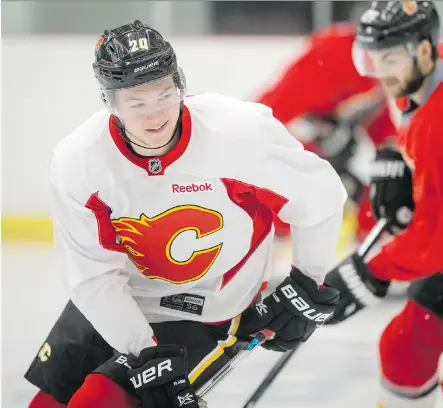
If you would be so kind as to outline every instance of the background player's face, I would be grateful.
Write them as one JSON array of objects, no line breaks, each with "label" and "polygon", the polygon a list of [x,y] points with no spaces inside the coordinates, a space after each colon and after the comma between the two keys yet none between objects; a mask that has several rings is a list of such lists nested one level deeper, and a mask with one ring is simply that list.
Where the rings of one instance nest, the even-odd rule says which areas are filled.
[{"label": "background player's face", "polygon": [[128,88],[119,90],[116,95],[116,108],[118,117],[122,122],[128,134],[133,136],[151,148],[162,146],[169,141],[175,129],[178,120],[180,109],[180,96],[179,91],[171,76],[156,81],[148,82],[132,88]]},{"label": "background player's face", "polygon": [[414,64],[413,60],[407,52],[404,45],[397,46],[381,50],[369,52],[369,56],[372,62],[377,79],[379,78],[387,93],[391,96],[396,98],[407,95],[408,85],[413,78],[414,74]]},{"label": "background player's face", "polygon": [[418,91],[422,87],[425,77],[422,73],[428,71],[427,66],[430,59],[424,55],[423,51],[426,45],[422,43],[412,50],[417,54],[417,62],[415,62],[410,53],[408,53],[405,45],[401,45],[377,51],[369,52],[369,57],[371,58],[377,78],[379,78],[386,92],[391,96],[396,98],[410,95]]}]

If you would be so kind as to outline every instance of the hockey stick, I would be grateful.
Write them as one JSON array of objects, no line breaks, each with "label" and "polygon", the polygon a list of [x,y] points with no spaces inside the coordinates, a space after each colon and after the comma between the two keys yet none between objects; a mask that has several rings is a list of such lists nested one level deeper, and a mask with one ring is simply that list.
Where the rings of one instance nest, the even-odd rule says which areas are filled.
[{"label": "hockey stick", "polygon": [[301,344],[300,342],[296,347],[291,350],[286,351],[277,361],[273,366],[264,379],[259,385],[254,392],[243,406],[243,408],[253,408],[269,387],[273,383],[275,379],[289,361],[296,350],[298,350]]},{"label": "hockey stick", "polygon": [[259,346],[265,342],[265,341],[270,340],[274,337],[274,331],[267,329],[261,331],[248,343],[227,363],[211,378],[197,391],[198,398],[202,398],[216,385],[230,372],[235,368],[235,366]]},{"label": "hockey stick", "polygon": [[357,255],[362,259],[365,257],[373,246],[378,240],[381,235],[386,229],[388,225],[389,220],[385,218],[380,218],[376,224],[371,230],[359,247],[357,251]]},{"label": "hockey stick", "polygon": [[[284,353],[273,366],[266,376],[243,406],[243,408],[253,408],[269,387],[291,358],[295,352],[300,347],[301,343],[299,343],[295,348]],[[378,240],[381,235],[385,230],[388,224],[388,220],[382,218],[376,224],[359,247],[356,254],[362,259],[365,257],[373,246]]]}]

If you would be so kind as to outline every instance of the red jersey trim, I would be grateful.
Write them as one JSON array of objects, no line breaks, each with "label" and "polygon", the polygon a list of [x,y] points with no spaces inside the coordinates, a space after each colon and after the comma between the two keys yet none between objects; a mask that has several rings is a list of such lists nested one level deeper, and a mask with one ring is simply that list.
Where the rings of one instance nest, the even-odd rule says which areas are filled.
[{"label": "red jersey trim", "polygon": [[[109,128],[110,134],[116,146],[119,150],[129,161],[147,171],[150,176],[161,175],[163,174],[166,168],[180,158],[188,147],[191,135],[192,127],[190,114],[188,109],[184,104],[181,118],[182,124],[181,137],[174,148],[163,156],[157,156],[141,157],[133,153],[128,147],[123,137],[122,136],[115,117],[111,114],[109,121]],[[162,170],[156,174],[149,171],[149,162],[155,159],[160,160]]]},{"label": "red jersey trim", "polygon": [[250,249],[240,262],[223,275],[221,289],[223,289],[235,276],[261,244],[271,231],[274,217],[289,200],[269,190],[235,180],[229,179],[221,179],[227,191],[227,193],[232,202],[244,210],[251,218],[253,222],[253,233],[251,238]]},{"label": "red jersey trim", "polygon": [[111,220],[111,213],[112,211],[108,205],[99,198],[98,191],[92,194],[85,205],[85,207],[92,211],[96,218],[98,229],[98,237],[100,245],[105,249],[120,252],[126,253],[125,247],[117,242],[117,236]]},{"label": "red jersey trim", "polygon": [[403,113],[409,109],[410,105],[410,101],[408,97],[400,97],[402,98],[397,98],[395,101],[395,103],[398,109]]}]

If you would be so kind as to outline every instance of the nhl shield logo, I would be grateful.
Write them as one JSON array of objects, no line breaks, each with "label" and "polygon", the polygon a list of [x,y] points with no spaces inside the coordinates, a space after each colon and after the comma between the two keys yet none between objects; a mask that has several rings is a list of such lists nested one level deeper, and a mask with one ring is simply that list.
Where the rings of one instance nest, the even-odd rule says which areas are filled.
[{"label": "nhl shield logo", "polygon": [[162,171],[162,167],[161,160],[159,159],[150,159],[148,163],[148,168],[149,172],[156,174],[160,173]]}]

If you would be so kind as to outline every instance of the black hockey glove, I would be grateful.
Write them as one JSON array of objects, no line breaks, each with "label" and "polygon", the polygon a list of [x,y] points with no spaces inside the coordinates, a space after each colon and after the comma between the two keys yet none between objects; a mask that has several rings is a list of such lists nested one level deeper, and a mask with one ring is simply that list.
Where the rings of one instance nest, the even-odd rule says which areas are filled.
[{"label": "black hockey glove", "polygon": [[267,328],[273,330],[276,334],[275,338],[264,343],[262,347],[276,351],[286,351],[294,348],[301,342],[307,340],[318,326],[322,325],[329,316],[331,316],[339,299],[339,292],[333,288],[319,287],[315,281],[294,267],[290,274],[276,289],[272,294],[247,309],[242,316],[242,331],[251,335],[255,334],[261,330]]},{"label": "black hockey glove", "polygon": [[348,161],[354,154],[357,143],[355,132],[355,127],[349,124],[341,122],[335,119],[327,117],[313,120],[319,130],[314,142],[316,145],[320,156],[329,161],[333,167],[337,170],[341,168],[345,168]]},{"label": "black hockey glove", "polygon": [[405,229],[411,220],[413,211],[415,207],[413,199],[412,186],[412,175],[400,152],[390,148],[385,148],[377,151],[375,160],[370,167],[370,196],[373,212],[376,219],[385,218],[389,220],[387,228],[390,233],[394,235]]},{"label": "black hockey glove", "polygon": [[337,289],[340,293],[340,299],[332,317],[327,320],[326,324],[336,324],[348,318],[365,307],[377,304],[386,294],[388,290],[390,282],[381,280],[371,275],[367,266],[357,254],[353,254],[326,275],[325,281],[325,285]]},{"label": "black hockey glove", "polygon": [[357,130],[357,126],[348,123],[344,123],[334,119],[328,118],[324,118],[316,122],[320,131],[315,140],[315,144],[319,154],[322,158],[327,159],[339,175],[346,189],[349,198],[355,203],[359,202],[365,187],[361,180],[353,174],[349,169],[349,161],[355,154],[358,142],[356,134]]},{"label": "black hockey glove", "polygon": [[163,345],[143,349],[138,358],[132,355],[127,355],[128,363],[131,368],[127,372],[129,379],[136,394],[141,401],[143,408],[177,408],[181,407],[192,408],[198,408],[198,402],[197,397],[189,381],[185,353],[179,346],[173,345]]}]

